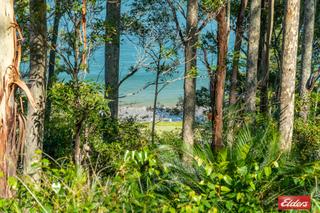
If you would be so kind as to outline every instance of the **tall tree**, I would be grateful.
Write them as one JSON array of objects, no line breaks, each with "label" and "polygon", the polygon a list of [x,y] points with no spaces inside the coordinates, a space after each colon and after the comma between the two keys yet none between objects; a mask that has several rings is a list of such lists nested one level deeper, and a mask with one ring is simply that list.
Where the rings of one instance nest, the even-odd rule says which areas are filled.
[{"label": "tall tree", "polygon": [[249,112],[254,112],[256,109],[256,104],[257,82],[258,59],[259,51],[259,45],[260,29],[261,7],[261,0],[253,0],[251,1],[250,10],[250,14],[249,37],[248,54],[247,67],[248,65],[247,74],[247,80],[246,85],[247,83],[246,104],[246,110]]},{"label": "tall tree", "polygon": [[293,127],[294,117],[294,102],[295,88],[296,66],[297,57],[298,41],[298,35],[300,4],[300,0],[287,0],[284,21],[283,43],[282,58],[281,88],[280,97],[280,127],[279,125],[280,133],[280,146],[281,150],[286,152],[290,151],[292,142]]},{"label": "tall tree", "polygon": [[[119,69],[120,47],[120,28],[121,6],[121,0],[107,0],[106,3],[107,12],[106,13],[106,22],[114,29],[114,33],[111,36],[111,41],[107,41],[105,45],[105,82],[107,91],[107,95],[110,100],[109,105],[110,110],[111,114],[111,117],[116,119],[118,116],[118,101],[119,89],[118,85],[119,79]],[[110,32],[107,28],[106,33]]]},{"label": "tall tree", "polygon": [[29,4],[30,8],[30,74],[29,78],[30,84],[30,90],[34,98],[36,104],[36,108],[28,107],[27,124],[27,130],[24,161],[24,169],[26,174],[36,177],[38,170],[32,165],[36,162],[39,162],[41,155],[36,150],[42,150],[42,146],[44,133],[44,128],[45,98],[46,94],[45,87],[45,80],[47,52],[47,31],[46,22],[47,24],[46,15],[46,0],[30,0]]},{"label": "tall tree", "polygon": [[220,10],[216,18],[218,23],[218,55],[217,68],[214,79],[214,96],[212,105],[213,115],[213,137],[212,148],[217,150],[223,147],[223,142],[222,138],[223,132],[223,114],[224,92],[224,87],[226,75],[226,70],[227,66],[226,64],[228,40],[228,35],[229,31],[228,26],[226,14],[226,6],[223,6]]},{"label": "tall tree", "polygon": [[236,103],[237,99],[238,78],[240,54],[243,36],[244,30],[244,25],[245,11],[247,6],[248,0],[241,0],[241,4],[239,10],[238,17],[237,15],[236,31],[236,35],[234,47],[233,58],[232,70],[231,87],[229,99],[229,104],[232,105]]},{"label": "tall tree", "polygon": [[299,92],[302,99],[302,105],[300,113],[300,116],[306,121],[308,116],[309,106],[309,99],[310,92],[307,88],[307,83],[309,78],[311,74],[312,64],[312,59],[313,41],[314,33],[315,11],[315,0],[305,0],[304,3],[304,18],[303,37],[302,60],[302,65],[300,83],[300,87]]},{"label": "tall tree", "polygon": [[25,91],[33,107],[35,106],[28,87],[21,81],[19,71],[21,52],[21,46],[20,42],[22,38],[17,38],[17,34],[21,36],[19,28],[15,20],[13,5],[13,1],[0,0],[0,39],[1,43],[0,54],[0,105],[1,109],[0,116],[0,174],[1,172],[0,181],[0,198],[7,198],[12,196],[9,186],[8,181],[9,178],[16,175],[18,159],[20,153],[25,139],[25,120],[20,109],[23,107],[17,104],[14,96],[18,87]]},{"label": "tall tree", "polygon": [[196,91],[196,80],[197,58],[197,45],[198,37],[197,33],[198,29],[198,0],[188,0],[187,7],[187,37],[185,45],[185,68],[184,91],[183,128],[183,139],[186,145],[189,150],[193,146],[194,140],[194,135],[193,128],[195,120],[195,113]]},{"label": "tall tree", "polygon": [[[263,4],[264,9],[267,9],[267,15],[268,13],[265,23],[266,21],[267,27],[267,31],[261,29],[261,31],[265,33],[264,34],[261,39],[262,45],[261,43],[262,50],[260,68],[261,73],[260,88],[260,111],[267,114],[268,110],[269,101],[268,98],[268,93],[269,71],[270,51],[271,39],[273,30],[274,8],[274,0],[270,0],[268,1],[263,1],[264,6]],[[261,24],[261,28],[265,28],[264,24]]]},{"label": "tall tree", "polygon": [[[55,80],[56,57],[57,49],[56,51],[59,32],[59,27],[61,18],[63,14],[62,9],[62,1],[60,0],[56,0],[55,3],[54,19],[53,24],[52,35],[50,43],[50,50],[49,57],[48,72],[47,87],[47,91],[50,91],[52,87]],[[48,123],[50,119],[51,109],[52,103],[51,98],[48,94],[46,101],[45,117],[46,123]]]},{"label": "tall tree", "polygon": [[[12,59],[14,55],[14,44],[13,35],[14,31],[9,28],[14,19],[13,8],[13,4],[8,5],[8,1],[0,0],[0,40],[2,45],[0,49],[0,72],[1,76],[0,81],[1,85],[4,84],[2,79],[6,70],[12,63]],[[10,196],[10,193],[7,180],[8,167],[6,159],[7,157],[7,147],[8,139],[7,135],[8,129],[5,129],[3,123],[2,119],[7,115],[1,112],[1,123],[0,134],[1,138],[0,147],[0,170],[3,174],[0,179],[0,197],[6,197]],[[1,101],[4,97],[3,98],[4,87],[3,89],[2,85],[0,89],[1,93]]]}]

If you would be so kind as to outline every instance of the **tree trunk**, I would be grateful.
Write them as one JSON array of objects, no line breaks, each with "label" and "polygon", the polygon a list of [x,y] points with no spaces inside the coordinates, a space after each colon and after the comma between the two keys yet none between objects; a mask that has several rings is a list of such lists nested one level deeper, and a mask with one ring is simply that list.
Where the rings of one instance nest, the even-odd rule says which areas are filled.
[{"label": "tree trunk", "polygon": [[157,106],[157,102],[158,98],[159,90],[158,88],[159,84],[160,70],[158,70],[156,74],[155,89],[154,99],[153,110],[152,127],[152,133],[151,131],[152,140],[152,144],[154,144],[155,132],[156,115]]},{"label": "tree trunk", "polygon": [[[0,54],[0,73],[1,77],[0,80],[1,86],[3,83],[3,77],[8,67],[12,64],[12,60],[14,56],[14,34],[13,36],[14,31],[10,27],[13,22],[14,22],[13,3],[11,0],[9,4],[9,2],[5,0],[0,0],[0,39],[1,43]],[[7,115],[2,113],[0,115],[1,120],[0,131],[1,140],[0,141],[0,173],[2,174],[0,177],[0,198],[6,198],[10,196],[10,192],[7,180],[8,176],[8,172],[7,151],[8,153],[7,142],[8,144],[6,133],[9,129],[4,126],[2,119]],[[2,85],[0,89],[1,93],[1,100],[5,97],[3,95],[4,89]]]},{"label": "tree trunk", "polygon": [[[121,6],[121,0],[112,0],[114,1],[106,0],[106,6],[107,10],[106,21],[113,27],[116,32],[111,36],[112,41],[107,41],[105,44],[105,82],[107,93],[107,98],[110,98],[109,106],[112,118],[117,119],[118,117],[118,103],[119,89],[118,85],[119,79],[119,69],[120,47],[120,28]],[[108,29],[106,29],[106,33],[108,33]]]},{"label": "tree trunk", "polygon": [[197,58],[197,44],[198,38],[197,34],[198,16],[198,0],[189,0],[187,6],[187,40],[185,46],[185,68],[184,91],[184,102],[183,107],[184,105],[183,116],[183,140],[188,151],[192,151],[194,140],[194,131],[195,113],[196,91],[196,80]]},{"label": "tree trunk", "polygon": [[300,0],[287,0],[285,13],[284,24],[283,40],[282,63],[281,83],[280,104],[280,147],[282,151],[286,152],[290,151],[292,142],[293,127],[294,117],[294,102],[295,88],[296,66],[297,59],[298,39],[299,16],[300,4]]},{"label": "tree trunk", "polygon": [[236,35],[234,47],[232,73],[231,83],[231,87],[229,99],[229,103],[230,105],[234,105],[237,101],[237,90],[238,86],[237,83],[238,81],[239,63],[240,54],[242,42],[243,32],[244,34],[243,24],[245,16],[245,12],[247,5],[248,0],[242,0],[241,3],[237,19],[236,30]]},{"label": "tree trunk", "polygon": [[303,37],[302,60],[302,66],[300,82],[300,86],[299,93],[302,100],[302,104],[300,113],[298,114],[304,119],[302,120],[307,121],[308,114],[309,108],[310,95],[310,91],[306,88],[307,82],[311,74],[312,55],[313,45],[314,28],[315,14],[315,0],[305,0],[304,5],[304,24]]},{"label": "tree trunk", "polygon": [[[261,60],[260,71],[261,69],[261,81],[260,88],[261,86],[260,97],[261,95],[260,102],[260,111],[263,113],[268,113],[268,107],[269,103],[268,94],[269,69],[270,51],[271,40],[273,29],[274,4],[274,0],[269,0],[266,7],[268,8],[268,18],[267,23],[266,23],[268,27],[266,33],[266,37],[264,34],[263,39],[263,45],[262,43],[263,52]],[[262,24],[261,27],[264,27],[264,24]]]},{"label": "tree trunk", "polygon": [[[61,2],[60,0],[56,0],[55,11],[52,34],[51,47],[49,55],[48,74],[47,86],[47,90],[48,92],[51,90],[55,80],[55,75],[56,55],[56,51],[57,43],[59,32],[59,28],[60,20],[62,15],[61,6]],[[51,109],[52,102],[50,96],[47,96],[45,114],[45,124],[49,122],[50,121]]]},{"label": "tree trunk", "polygon": [[249,34],[248,57],[247,64],[248,68],[247,73],[247,80],[246,107],[246,111],[249,112],[255,112],[256,108],[256,104],[257,82],[257,75],[258,63],[259,47],[260,27],[261,5],[261,0],[253,0],[251,1],[250,10],[250,17]]},{"label": "tree trunk", "polygon": [[75,97],[74,101],[75,105],[75,109],[79,115],[76,119],[73,141],[73,146],[74,156],[73,154],[74,161],[77,171],[80,171],[81,167],[81,138],[82,128],[83,122],[85,118],[85,114],[83,112],[81,113],[80,92],[80,84],[79,80],[80,64],[79,62],[80,58],[79,38],[81,34],[80,29],[81,25],[80,21],[78,21],[75,26],[75,32],[74,30],[75,36],[74,47],[75,55],[74,62],[73,81],[74,85],[73,83],[75,93]]},{"label": "tree trunk", "polygon": [[[18,160],[22,150],[25,139],[26,126],[25,125],[25,119],[22,114],[23,105],[21,106],[16,102],[15,93],[18,87],[25,92],[31,105],[35,108],[35,104],[31,95],[30,91],[24,82],[20,78],[19,70],[21,53],[21,39],[18,26],[15,20],[13,1],[0,0],[0,40],[1,44],[0,53],[0,105],[1,109],[0,114],[0,192],[0,198],[10,198],[15,193],[9,188],[8,179],[16,175]],[[22,102],[20,98],[20,103]]]},{"label": "tree trunk", "polygon": [[216,18],[218,23],[218,55],[217,70],[215,75],[214,92],[214,103],[212,103],[213,115],[213,136],[212,147],[215,151],[223,147],[223,114],[224,92],[224,87],[226,75],[226,69],[227,65],[226,64],[227,54],[228,34],[226,14],[226,7],[224,6],[220,11]]},{"label": "tree trunk", "polygon": [[27,124],[27,130],[24,161],[24,173],[30,176],[36,180],[39,178],[39,169],[33,166],[34,163],[39,163],[41,156],[40,151],[42,150],[42,146],[44,134],[44,128],[45,98],[46,94],[45,89],[45,76],[46,68],[47,48],[46,41],[47,43],[46,10],[46,0],[30,0],[30,40],[30,89],[36,104],[36,108],[34,109],[30,106],[28,107]]}]

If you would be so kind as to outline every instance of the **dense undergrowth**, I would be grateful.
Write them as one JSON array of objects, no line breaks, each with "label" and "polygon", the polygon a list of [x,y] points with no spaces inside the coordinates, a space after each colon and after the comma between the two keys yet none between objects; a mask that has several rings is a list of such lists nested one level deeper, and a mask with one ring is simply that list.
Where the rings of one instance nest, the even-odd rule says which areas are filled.
[{"label": "dense undergrowth", "polygon": [[71,152],[70,136],[75,118],[79,112],[62,107],[69,105],[73,94],[67,85],[57,84],[53,90],[53,113],[46,143],[51,155],[44,154],[40,165],[42,169],[40,182],[35,184],[30,178],[20,175],[10,180],[11,187],[16,191],[16,196],[8,200],[0,200],[0,212],[7,212],[277,212],[277,196],[282,195],[312,195],[312,210],[320,209],[319,197],[320,159],[320,140],[319,122],[314,119],[307,124],[297,119],[294,132],[294,147],[289,155],[282,154],[278,148],[278,133],[276,123],[271,119],[258,114],[253,121],[239,124],[234,131],[234,141],[217,153],[212,152],[210,146],[210,124],[199,124],[197,128],[197,142],[191,153],[183,149],[180,132],[163,132],[157,136],[155,144],[149,144],[150,133],[145,126],[130,119],[125,121],[113,121],[108,118],[104,99],[100,92],[95,98],[87,94],[97,90],[96,86],[83,84],[81,102],[83,107],[79,109],[83,113],[87,113],[86,123],[88,134],[84,134],[82,140],[88,148],[83,147],[82,168],[76,168],[72,163]]}]

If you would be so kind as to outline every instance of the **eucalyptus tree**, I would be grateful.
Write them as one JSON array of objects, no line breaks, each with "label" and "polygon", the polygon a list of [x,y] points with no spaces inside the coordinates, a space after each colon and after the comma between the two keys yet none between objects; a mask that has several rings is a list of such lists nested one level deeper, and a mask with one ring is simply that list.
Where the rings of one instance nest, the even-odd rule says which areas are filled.
[{"label": "eucalyptus tree", "polygon": [[218,28],[218,34],[217,38],[218,42],[218,52],[217,69],[214,78],[214,101],[212,102],[213,120],[213,132],[212,148],[219,151],[223,146],[223,115],[224,93],[224,88],[226,76],[227,66],[227,61],[228,39],[229,29],[228,29],[226,13],[226,6],[223,6],[220,10],[217,16]]},{"label": "eucalyptus tree", "polygon": [[0,55],[0,105],[1,109],[0,116],[0,171],[1,175],[0,180],[0,198],[6,198],[11,197],[13,194],[9,186],[9,179],[16,175],[19,156],[21,154],[26,132],[25,121],[23,114],[23,105],[18,105],[17,100],[18,88],[22,89],[27,95],[31,106],[35,107],[34,101],[26,84],[21,80],[19,71],[21,55],[21,42],[22,38],[21,31],[15,20],[15,17],[13,1],[0,0],[0,40],[1,44]]},{"label": "eucalyptus tree", "polygon": [[247,72],[247,79],[246,86],[247,84],[246,99],[246,110],[249,112],[255,112],[256,108],[256,103],[257,83],[258,61],[260,28],[261,8],[261,0],[252,0],[250,6],[250,10],[249,33],[248,57],[247,64],[248,67]]},{"label": "eucalyptus tree", "polygon": [[[52,32],[48,32],[48,36],[50,41],[50,45],[48,49],[50,49],[49,54],[48,68],[47,83],[47,92],[51,92],[50,91],[56,79],[56,71],[57,67],[56,65],[57,55],[57,51],[56,49],[58,45],[59,31],[60,22],[61,18],[62,17],[64,12],[63,9],[62,0],[55,0],[54,11],[53,13],[54,17],[52,28]],[[45,127],[48,122],[50,122],[51,108],[52,103],[50,95],[46,97],[45,119]]]},{"label": "eucalyptus tree", "polygon": [[[268,86],[269,84],[270,62],[270,58],[271,42],[273,29],[274,15],[274,0],[270,0],[268,1],[263,1],[263,15],[262,19],[263,19],[261,26],[261,40],[260,38],[261,44],[260,42],[261,52],[260,67],[259,67],[261,79],[259,84],[260,90],[260,112],[267,113],[269,108]],[[267,25],[267,29],[265,31],[265,25]]]},{"label": "eucalyptus tree", "polygon": [[27,126],[27,130],[25,146],[24,161],[24,170],[25,174],[30,176],[36,180],[39,180],[39,169],[33,164],[39,163],[41,159],[41,154],[44,136],[44,123],[45,105],[46,91],[45,87],[46,83],[47,55],[47,37],[46,0],[30,0],[29,4],[30,14],[30,71],[29,78],[30,90],[36,104],[36,109],[31,106],[28,107]]},{"label": "eucalyptus tree", "polygon": [[231,84],[229,100],[229,105],[234,105],[237,101],[238,81],[239,65],[240,55],[243,37],[244,32],[244,28],[245,14],[248,2],[248,0],[241,0],[241,2],[237,17],[236,26],[236,34],[234,47],[233,54],[232,73]]},{"label": "eucalyptus tree", "polygon": [[290,151],[292,143],[293,126],[294,118],[294,110],[295,88],[296,66],[297,58],[298,40],[299,24],[300,4],[300,0],[288,0],[286,3],[285,15],[283,24],[284,24],[283,40],[282,61],[281,68],[282,66],[281,79],[280,108],[280,118],[279,122],[280,136],[280,147],[282,151],[286,152]]},{"label": "eucalyptus tree", "polygon": [[311,75],[312,65],[313,43],[314,31],[315,15],[316,11],[315,4],[315,0],[304,0],[304,11],[303,32],[303,36],[302,59],[302,65],[300,81],[300,85],[299,93],[301,97],[302,101],[301,112],[300,110],[300,115],[306,122],[308,116],[310,96],[310,92],[307,87],[307,83],[310,76]]},{"label": "eucalyptus tree", "polygon": [[193,131],[195,119],[195,114],[196,92],[196,81],[197,59],[197,46],[198,37],[197,33],[198,27],[198,15],[199,11],[198,0],[187,0],[187,9],[186,20],[187,18],[186,26],[186,30],[185,53],[185,73],[184,86],[183,119],[183,139],[188,150],[192,150],[193,145],[194,141],[194,133]]},{"label": "eucalyptus tree", "polygon": [[118,85],[119,81],[119,71],[120,49],[120,31],[121,9],[121,0],[107,0],[106,3],[106,35],[110,32],[111,27],[112,31],[110,39],[105,42],[105,82],[107,94],[109,101],[109,106],[112,118],[116,119],[118,116],[118,103],[119,89]]}]

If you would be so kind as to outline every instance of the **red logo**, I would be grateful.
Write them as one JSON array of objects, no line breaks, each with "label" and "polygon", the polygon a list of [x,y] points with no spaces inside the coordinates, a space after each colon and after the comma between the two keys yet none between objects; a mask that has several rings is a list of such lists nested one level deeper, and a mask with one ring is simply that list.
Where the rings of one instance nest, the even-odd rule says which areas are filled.
[{"label": "red logo", "polygon": [[310,210],[311,206],[311,200],[310,196],[279,196],[278,199],[278,209],[281,210],[289,210],[293,209],[300,210]]}]

